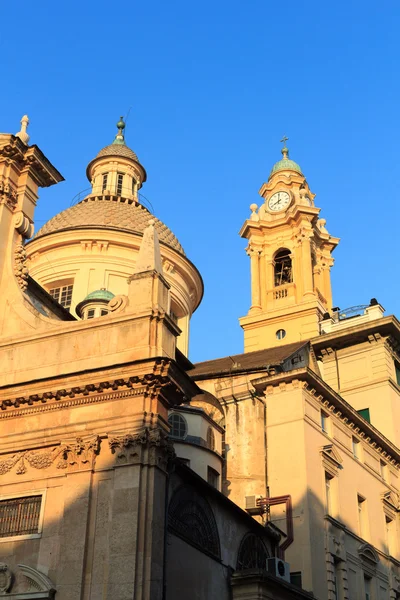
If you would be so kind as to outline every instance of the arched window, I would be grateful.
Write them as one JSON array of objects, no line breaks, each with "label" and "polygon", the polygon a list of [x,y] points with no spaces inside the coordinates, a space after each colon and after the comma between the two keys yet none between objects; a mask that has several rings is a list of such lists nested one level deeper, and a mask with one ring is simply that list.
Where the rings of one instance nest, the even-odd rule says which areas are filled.
[{"label": "arched window", "polygon": [[290,252],[288,249],[283,249],[278,251],[274,259],[274,282],[275,286],[278,286],[290,283],[293,281],[292,272],[292,262]]},{"label": "arched window", "polygon": [[215,435],[213,429],[210,427],[208,427],[207,434],[207,447],[212,450],[215,450]]},{"label": "arched window", "polygon": [[179,488],[174,494],[169,504],[168,517],[168,526],[173,532],[181,537],[186,541],[215,557],[220,558],[220,545],[217,524],[212,510],[206,499],[199,495],[197,491],[190,486],[185,485]]},{"label": "arched window", "polygon": [[266,569],[266,561],[269,556],[269,554],[261,538],[252,533],[247,533],[242,540],[239,548],[237,560],[236,570],[240,571],[250,569]]},{"label": "arched window", "polygon": [[170,436],[179,439],[185,439],[187,432],[187,425],[185,420],[180,414],[176,413],[171,413],[168,418],[168,422],[170,426]]}]

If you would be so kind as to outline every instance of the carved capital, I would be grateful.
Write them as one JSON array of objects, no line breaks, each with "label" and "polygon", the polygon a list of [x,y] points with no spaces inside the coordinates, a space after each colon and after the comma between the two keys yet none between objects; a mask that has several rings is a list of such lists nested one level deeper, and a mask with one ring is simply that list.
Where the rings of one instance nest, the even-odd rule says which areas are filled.
[{"label": "carved capital", "polygon": [[173,445],[166,432],[160,428],[152,429],[147,428],[137,433],[131,433],[109,434],[109,445],[112,453],[116,455],[117,463],[122,464],[143,462],[153,466],[159,466],[165,469],[170,461],[175,455]]}]

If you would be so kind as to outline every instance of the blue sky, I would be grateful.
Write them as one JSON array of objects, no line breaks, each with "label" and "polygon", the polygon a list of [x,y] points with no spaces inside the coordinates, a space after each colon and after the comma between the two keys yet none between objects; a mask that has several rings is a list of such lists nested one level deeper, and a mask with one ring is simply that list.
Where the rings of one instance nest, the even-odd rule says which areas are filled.
[{"label": "blue sky", "polygon": [[190,356],[193,361],[242,352],[243,336],[237,318],[246,314],[250,303],[249,261],[238,233],[252,202],[259,203],[258,189],[267,178],[273,163],[280,158],[280,137],[288,134],[291,157],[301,165],[332,235],[341,237],[332,274],[334,303],[342,308],[367,302],[375,295],[389,313],[400,313],[400,294],[398,256],[399,216],[398,181],[400,173],[397,143],[399,135],[399,53],[398,34],[400,11],[398,0],[375,2],[367,0],[284,2],[220,0],[187,1],[99,2],[78,2],[7,3],[3,6],[0,39],[2,93],[0,97],[1,131],[16,132],[23,113],[29,113],[31,142],[37,144],[66,178],[66,182],[42,192],[36,214],[37,228],[51,216],[69,206],[74,195],[89,186],[85,176],[86,165],[103,146],[112,141],[119,115],[130,113],[125,137],[147,170],[148,180],[141,192],[151,201],[156,215],[172,229],[203,276],[206,296],[192,320]]}]

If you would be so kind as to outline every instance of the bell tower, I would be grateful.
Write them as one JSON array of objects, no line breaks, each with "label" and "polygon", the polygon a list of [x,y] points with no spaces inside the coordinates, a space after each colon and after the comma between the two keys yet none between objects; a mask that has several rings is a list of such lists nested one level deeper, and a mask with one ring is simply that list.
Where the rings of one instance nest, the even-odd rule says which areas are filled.
[{"label": "bell tower", "polygon": [[319,334],[319,323],[324,315],[332,311],[332,298],[330,276],[330,269],[334,262],[331,253],[340,241],[328,233],[325,220],[319,218],[320,209],[314,205],[315,195],[311,191],[299,165],[290,159],[286,142],[288,138],[284,137],[282,152],[283,158],[273,166],[268,180],[258,191],[264,202],[260,205],[252,204],[250,217],[241,228],[240,235],[248,240],[247,252],[251,265],[251,306],[247,315],[239,320],[244,332],[245,352],[276,346],[312,338]]}]

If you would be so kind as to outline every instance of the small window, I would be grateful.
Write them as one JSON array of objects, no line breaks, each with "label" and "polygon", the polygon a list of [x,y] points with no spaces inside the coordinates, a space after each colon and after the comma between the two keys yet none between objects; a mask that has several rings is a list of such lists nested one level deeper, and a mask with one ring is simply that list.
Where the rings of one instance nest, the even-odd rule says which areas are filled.
[{"label": "small window", "polygon": [[181,415],[177,413],[171,413],[168,418],[168,422],[170,426],[170,436],[179,439],[185,439],[187,432],[187,427],[185,419]]},{"label": "small window", "polygon": [[352,439],[352,450],[354,458],[358,459],[359,461],[360,457],[360,442],[354,436]]},{"label": "small window", "polygon": [[382,479],[386,480],[387,474],[387,466],[385,462],[381,460],[380,461],[380,474],[382,478]]},{"label": "small window", "polygon": [[394,556],[395,552],[395,548],[396,526],[396,522],[392,519],[389,516],[385,515],[386,538],[387,550],[387,554]]},{"label": "small window", "polygon": [[68,310],[71,306],[73,288],[73,284],[68,285],[56,287],[49,290],[49,294],[62,306]]},{"label": "small window", "polygon": [[108,173],[104,173],[102,177],[102,192],[106,191],[107,187],[108,175]]},{"label": "small window", "polygon": [[300,571],[298,572],[291,572],[290,575],[290,582],[293,586],[294,585],[299,588],[302,588],[302,572]]},{"label": "small window", "polygon": [[364,419],[370,423],[371,423],[370,416],[370,412],[369,408],[364,408],[366,409],[361,409],[357,411]]},{"label": "small window", "polygon": [[41,494],[36,496],[32,496],[8,499],[0,501],[0,538],[35,534],[39,533],[39,526],[42,498]]},{"label": "small window", "polygon": [[123,178],[124,178],[123,174],[119,173],[117,175],[117,195],[120,196],[122,195],[123,185]]},{"label": "small window", "polygon": [[208,483],[217,489],[219,488],[219,478],[220,476],[218,472],[212,468],[213,467],[208,466],[207,473],[207,479]]},{"label": "small window", "polygon": [[280,340],[284,339],[286,335],[286,331],[284,329],[280,329],[276,331],[276,339]]},{"label": "small window", "polygon": [[95,309],[88,309],[86,315],[86,319],[90,319],[95,317]]},{"label": "small window", "polygon": [[109,314],[109,311],[105,309],[101,309],[100,316],[104,316]]},{"label": "small window", "polygon": [[215,436],[214,432],[211,427],[208,427],[207,434],[207,445],[209,449],[214,450],[215,450]]},{"label": "small window", "polygon": [[136,181],[133,177],[132,179],[132,194],[135,194],[136,192]]},{"label": "small window", "polygon": [[329,417],[324,411],[321,411],[321,428],[324,433],[328,433],[328,429]]}]

